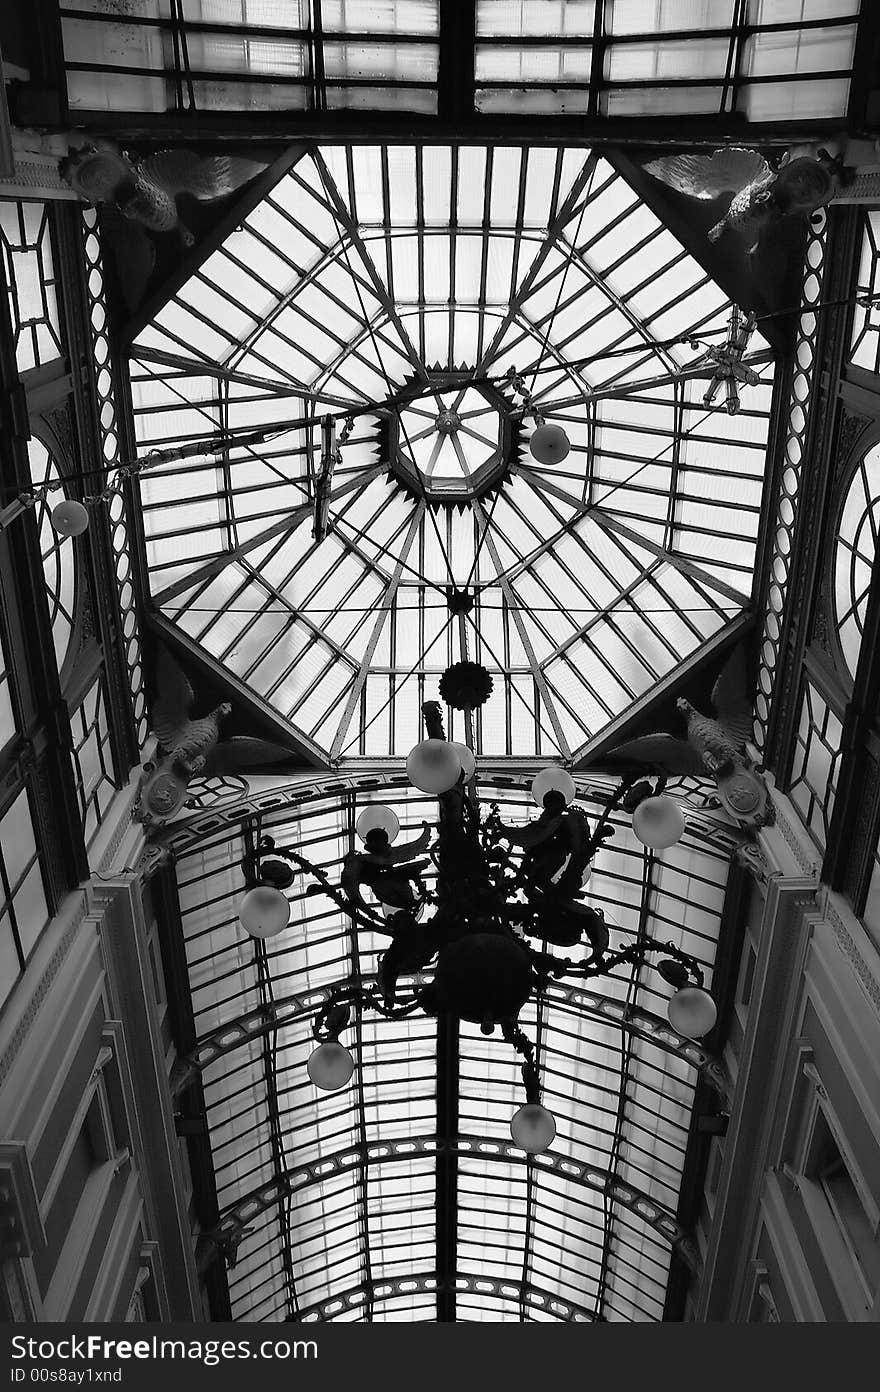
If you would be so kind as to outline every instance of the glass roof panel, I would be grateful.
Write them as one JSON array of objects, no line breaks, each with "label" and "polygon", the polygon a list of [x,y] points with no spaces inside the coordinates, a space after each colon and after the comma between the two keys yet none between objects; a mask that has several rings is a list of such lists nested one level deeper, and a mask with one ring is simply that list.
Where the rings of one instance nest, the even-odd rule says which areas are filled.
[{"label": "glass roof panel", "polygon": [[[422,1319],[435,1319],[437,1136],[438,1024],[422,1014],[387,1022],[366,1011],[344,1038],[358,1060],[353,1082],[338,1093],[317,1093],[306,1073],[312,1021],[329,987],[356,976],[370,981],[385,940],[371,931],[357,932],[329,898],[309,895],[303,876],[290,888],[291,926],[280,938],[255,943],[236,926],[245,827],[254,796],[275,808],[263,814],[259,830],[298,850],[337,880],[359,813],[370,800],[395,807],[406,841],[436,812],[433,800],[396,781],[367,794],[340,782],[340,792],[293,788],[257,778],[240,810],[226,807],[224,829],[204,832],[177,822],[171,830],[197,1036],[202,1041],[248,1012],[274,1005],[276,1028],[228,1050],[202,1071],[221,1214],[278,1174],[291,1180],[285,1194],[249,1220],[229,1279],[234,1317],[241,1319],[331,1318],[382,1319],[405,1296]],[[460,1319],[487,1318],[503,1304],[506,1319],[661,1319],[678,1196],[700,1051],[664,1023],[671,988],[655,973],[623,968],[595,983],[554,982],[521,1012],[521,1026],[536,1044],[545,1100],[558,1122],[552,1153],[530,1158],[510,1145],[509,1118],[523,1100],[518,1058],[502,1041],[461,1022],[456,1243]],[[615,947],[644,930],[695,955],[710,986],[732,841],[693,804],[687,803],[689,827],[678,846],[655,856],[634,839],[628,816],[614,814],[615,839],[598,853],[587,889],[588,902],[604,909]],[[485,787],[483,799],[497,799],[503,820],[520,824],[535,811],[523,779]],[[608,794],[610,779],[578,779],[580,805],[592,820]]]},{"label": "glass roof panel", "polygon": [[[309,149],[139,335],[130,355],[137,440],[143,449],[211,440],[213,455],[152,467],[140,481],[151,595],[158,608],[331,759],[400,755],[417,736],[415,690],[432,697],[444,667],[466,654],[487,665],[502,699],[478,721],[479,750],[489,756],[579,753],[656,680],[671,672],[751,603],[774,364],[758,333],[749,354],[761,378],[734,419],[716,402],[706,406],[707,348],[724,340],[730,307],[724,295],[606,159],[588,150],[337,145]],[[564,426],[572,448],[557,466],[542,465],[527,448],[535,410]],[[315,495],[325,455],[322,420],[333,417],[337,453],[329,473],[326,537],[314,538]],[[447,607],[447,587],[468,590],[474,607],[460,622]],[[229,431],[241,441],[216,444]]]}]

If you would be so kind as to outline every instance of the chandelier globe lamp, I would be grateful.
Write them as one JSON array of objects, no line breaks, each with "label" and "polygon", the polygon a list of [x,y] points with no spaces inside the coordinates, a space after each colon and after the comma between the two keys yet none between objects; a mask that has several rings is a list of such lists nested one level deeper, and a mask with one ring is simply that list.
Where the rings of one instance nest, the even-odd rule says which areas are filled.
[{"label": "chandelier globe lamp", "polygon": [[554,465],[564,461],[571,449],[570,441],[564,429],[558,425],[536,416],[538,423],[529,440],[529,449],[536,462],[546,466]]},{"label": "chandelier globe lamp", "polygon": [[82,503],[72,499],[66,499],[53,507],[50,517],[52,525],[61,537],[77,537],[87,530],[89,523],[89,516],[88,511]]},{"label": "chandelier globe lamp", "polygon": [[678,803],[668,796],[652,796],[640,802],[633,814],[633,830],[638,840],[648,847],[658,850],[667,849],[679,841],[685,829],[685,820],[684,815]]}]

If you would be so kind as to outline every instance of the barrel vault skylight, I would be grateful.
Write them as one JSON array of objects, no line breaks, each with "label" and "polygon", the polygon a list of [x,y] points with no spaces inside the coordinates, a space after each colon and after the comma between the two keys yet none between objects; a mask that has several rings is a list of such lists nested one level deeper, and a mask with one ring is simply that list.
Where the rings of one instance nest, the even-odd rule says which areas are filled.
[{"label": "barrel vault skylight", "polygon": [[[136,336],[129,362],[139,453],[230,432],[270,431],[267,441],[144,472],[140,479],[150,600],[160,614],[273,708],[319,763],[405,754],[418,737],[420,700],[435,698],[441,671],[464,655],[481,661],[493,675],[496,693],[478,715],[476,743],[483,756],[582,758],[611,722],[737,620],[751,602],[773,376],[772,355],[758,332],[749,346],[759,385],[744,389],[739,414],[705,404],[707,346],[724,343],[729,299],[603,155],[586,149],[324,144],[296,153],[276,184]],[[573,448],[556,466],[540,466],[527,449],[534,418],[521,416],[524,403],[565,428]],[[313,538],[314,502],[329,414],[339,453],[330,484],[327,536]]]}]

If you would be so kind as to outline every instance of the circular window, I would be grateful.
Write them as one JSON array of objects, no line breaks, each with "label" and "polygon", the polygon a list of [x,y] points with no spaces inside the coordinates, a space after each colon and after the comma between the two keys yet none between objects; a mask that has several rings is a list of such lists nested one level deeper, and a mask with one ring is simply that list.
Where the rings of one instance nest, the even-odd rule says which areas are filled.
[{"label": "circular window", "polygon": [[877,548],[880,523],[880,444],[877,444],[860,460],[851,477],[841,509],[833,558],[833,590],[836,624],[842,652],[851,676],[855,677]]}]

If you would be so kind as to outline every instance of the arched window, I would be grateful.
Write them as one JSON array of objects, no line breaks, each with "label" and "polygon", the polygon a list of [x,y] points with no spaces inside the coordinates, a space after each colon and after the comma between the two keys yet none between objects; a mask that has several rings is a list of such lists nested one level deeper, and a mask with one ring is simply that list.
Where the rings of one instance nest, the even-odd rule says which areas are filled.
[{"label": "arched window", "polygon": [[[36,515],[56,660],[59,672],[63,666],[73,631],[76,601],[76,558],[74,540],[60,536],[51,525],[51,510],[64,495],[58,490],[51,493],[46,500],[37,506]],[[30,440],[28,448],[32,482],[37,487],[57,483],[62,476],[50,451],[40,439],[35,437]]]},{"label": "arched window", "polygon": [[880,526],[880,443],[867,452],[855,467],[845,494],[836,532],[837,536],[832,560],[834,608],[839,641],[846,665],[853,679],[857,667]]}]

